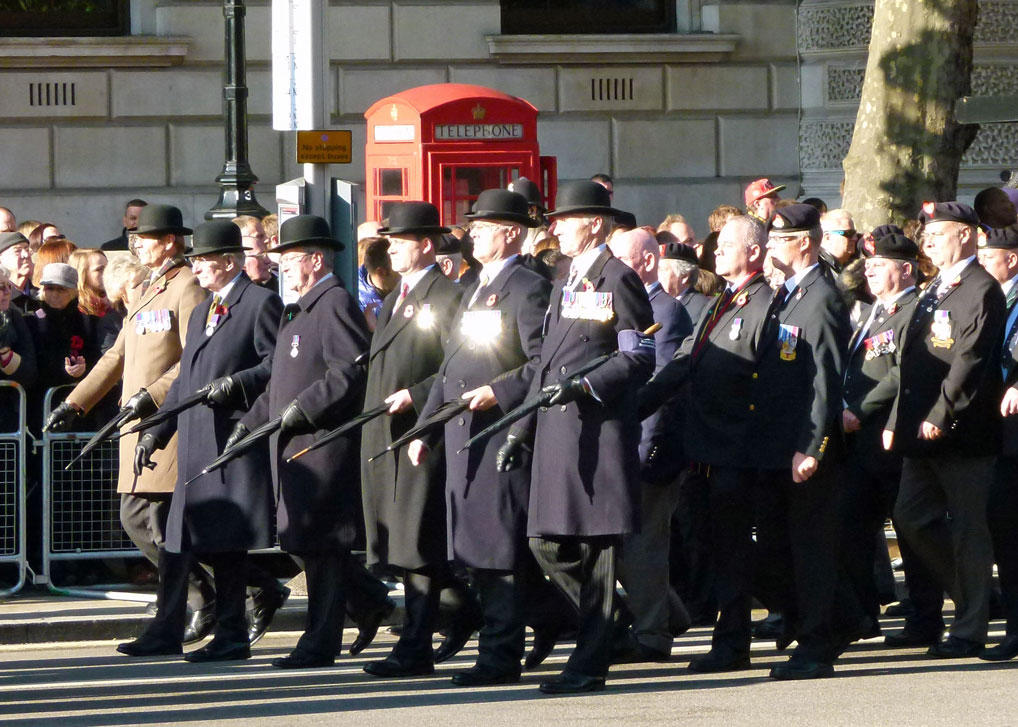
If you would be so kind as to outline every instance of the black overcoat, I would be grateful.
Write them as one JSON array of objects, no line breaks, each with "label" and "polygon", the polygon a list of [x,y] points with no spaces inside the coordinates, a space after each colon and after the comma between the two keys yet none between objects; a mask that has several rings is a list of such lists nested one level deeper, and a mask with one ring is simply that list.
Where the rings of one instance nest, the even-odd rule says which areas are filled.
[{"label": "black overcoat", "polygon": [[172,552],[229,552],[271,547],[273,543],[273,501],[267,447],[256,447],[217,470],[184,485],[220,454],[235,424],[263,392],[269,379],[282,304],[278,296],[256,286],[242,273],[223,302],[226,312],[215,326],[207,326],[213,296],[198,304],[191,313],[178,376],[170,387],[164,406],[171,406],[217,378],[231,375],[242,388],[243,398],[237,408],[213,408],[203,405],[194,406],[151,431],[160,442],[168,441],[175,429],[178,434],[178,479],[172,498],[166,528],[166,548]]},{"label": "black overcoat", "polygon": [[[636,391],[653,374],[654,358],[639,352],[622,352],[585,377],[596,396],[540,410],[513,426],[523,437],[533,433],[534,448],[528,530],[530,536],[581,536],[622,535],[638,528],[640,424],[636,404]],[[647,330],[653,323],[653,314],[646,291],[636,274],[604,248],[584,277],[591,292],[611,294],[611,317],[609,321],[563,317],[563,281],[557,282],[552,291],[538,371],[528,394],[535,395],[543,385],[555,383],[595,357],[618,350],[618,333],[623,330]]]},{"label": "black overcoat", "polygon": [[[504,474],[496,471],[495,456],[505,437],[495,436],[458,454],[466,440],[521,403],[528,392],[540,352],[542,327],[551,286],[547,279],[526,267],[517,259],[507,265],[488,285],[477,291],[478,282],[467,288],[452,328],[444,360],[420,418],[426,418],[445,401],[460,397],[463,393],[491,383],[498,404],[485,412],[466,412],[445,424],[446,488],[449,558],[465,566],[513,571],[521,564],[520,558],[531,557],[527,548],[526,528],[530,478],[529,468],[521,467]],[[476,301],[468,305],[477,290]]]},{"label": "black overcoat", "polygon": [[444,452],[437,446],[422,467],[411,466],[404,449],[385,454],[368,463],[368,458],[380,452],[414,425],[427,400],[443,358],[443,343],[447,338],[464,288],[447,279],[437,266],[432,266],[412,289],[397,310],[393,310],[399,295],[399,286],[385,298],[371,342],[365,409],[375,408],[394,392],[409,388],[413,403],[412,409],[398,415],[378,417],[363,427],[361,468],[365,529],[369,563],[388,563],[401,568],[413,569],[447,561]]},{"label": "black overcoat", "polygon": [[337,277],[333,276],[321,281],[295,303],[285,306],[278,333],[269,386],[242,421],[251,429],[279,415],[286,406],[296,399],[316,430],[297,436],[274,434],[268,443],[275,489],[277,529],[280,545],[285,551],[311,553],[352,548],[358,544],[361,514],[358,469],[359,442],[356,433],[341,437],[289,464],[284,459],[311,444],[319,435],[342,424],[361,411],[365,376],[363,366],[354,362],[367,348],[369,335],[355,296],[351,296]]}]

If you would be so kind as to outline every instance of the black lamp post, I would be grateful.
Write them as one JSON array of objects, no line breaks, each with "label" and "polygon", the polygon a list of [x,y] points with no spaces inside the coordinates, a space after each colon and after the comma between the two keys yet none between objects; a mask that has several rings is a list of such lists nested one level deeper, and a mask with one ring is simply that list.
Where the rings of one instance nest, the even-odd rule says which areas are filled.
[{"label": "black lamp post", "polygon": [[244,0],[223,0],[223,10],[225,21],[226,82],[223,93],[226,103],[225,124],[226,158],[223,169],[216,181],[220,188],[220,198],[214,207],[205,213],[205,219],[229,219],[241,215],[249,215],[261,218],[270,213],[256,201],[253,189],[258,179],[251,169],[248,160],[247,107],[248,90],[246,83],[246,45],[244,27],[244,18],[246,11]]}]

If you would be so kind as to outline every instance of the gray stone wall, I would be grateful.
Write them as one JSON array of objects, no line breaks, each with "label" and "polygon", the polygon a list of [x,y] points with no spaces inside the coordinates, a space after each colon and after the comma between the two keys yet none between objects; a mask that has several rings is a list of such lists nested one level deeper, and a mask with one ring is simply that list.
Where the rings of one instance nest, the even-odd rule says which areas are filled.
[{"label": "gray stone wall", "polygon": [[[332,0],[329,19],[332,66],[329,102],[332,126],[353,130],[354,163],[332,169],[337,177],[363,182],[364,110],[379,98],[412,86],[446,81],[483,84],[527,99],[538,107],[541,153],[557,156],[562,181],[606,171],[616,177],[616,204],[634,211],[641,223],[656,224],[669,212],[683,212],[703,236],[707,212],[720,202],[741,204],[741,188],[751,179],[765,175],[798,189],[800,129],[794,2],[678,1],[679,27],[692,32],[664,41],[659,53],[639,52],[621,44],[578,60],[553,43],[540,62],[500,57],[487,38],[499,35],[500,13],[497,0]],[[0,50],[0,143],[5,161],[0,167],[0,205],[11,206],[19,217],[52,219],[81,244],[96,244],[117,234],[122,203],[133,195],[180,205],[189,219],[197,221],[217,198],[213,180],[222,167],[221,88],[223,16],[217,0],[134,0],[148,9],[143,18],[156,38],[179,40],[187,51],[155,51],[138,61],[99,57],[61,67],[28,67]],[[256,192],[262,205],[273,206],[274,184],[299,175],[292,134],[270,129],[270,5],[268,0],[249,0],[247,21],[252,167],[261,180]],[[32,85],[73,83],[74,104],[34,106],[26,101]],[[591,79],[632,78],[633,94],[624,98],[591,98]],[[731,37],[727,50],[703,44]]]}]

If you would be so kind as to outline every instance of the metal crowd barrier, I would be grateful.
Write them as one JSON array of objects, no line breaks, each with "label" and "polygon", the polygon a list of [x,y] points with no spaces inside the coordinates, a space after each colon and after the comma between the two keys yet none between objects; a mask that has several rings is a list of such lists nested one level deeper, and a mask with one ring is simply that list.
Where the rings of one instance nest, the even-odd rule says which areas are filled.
[{"label": "metal crowd barrier", "polygon": [[0,588],[0,596],[9,596],[21,589],[27,580],[26,514],[27,398],[25,390],[16,382],[0,380],[0,410],[4,415],[0,424],[0,563],[13,564],[17,575],[14,585],[8,588]]},{"label": "metal crowd barrier", "polygon": [[[63,595],[149,602],[155,599],[150,593],[111,590],[101,587],[65,588],[53,582],[53,563],[57,561],[92,560],[107,558],[143,557],[120,525],[120,497],[117,491],[119,464],[119,445],[117,441],[106,441],[69,469],[64,469],[92,436],[93,432],[67,432],[63,433],[43,433],[42,438],[42,494],[43,532],[41,572],[35,581],[45,583],[51,592]],[[69,385],[48,389],[44,400],[43,421],[48,417],[60,394],[66,395],[73,387]]]}]

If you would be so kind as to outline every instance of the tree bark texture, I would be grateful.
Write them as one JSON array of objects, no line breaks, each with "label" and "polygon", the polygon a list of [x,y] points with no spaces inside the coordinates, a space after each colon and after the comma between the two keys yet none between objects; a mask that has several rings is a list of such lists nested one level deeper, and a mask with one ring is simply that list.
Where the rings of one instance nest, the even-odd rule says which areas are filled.
[{"label": "tree bark texture", "polygon": [[858,229],[866,230],[888,222],[900,223],[916,216],[924,200],[946,201],[955,199],[960,159],[979,129],[976,125],[959,125],[954,118],[956,99],[969,93],[972,67],[973,37],[977,14],[977,0],[876,0],[865,78],[850,149],[843,163],[845,174],[844,207],[852,211]]}]

